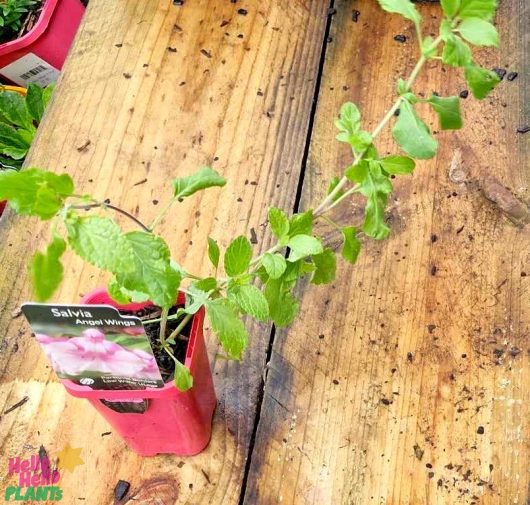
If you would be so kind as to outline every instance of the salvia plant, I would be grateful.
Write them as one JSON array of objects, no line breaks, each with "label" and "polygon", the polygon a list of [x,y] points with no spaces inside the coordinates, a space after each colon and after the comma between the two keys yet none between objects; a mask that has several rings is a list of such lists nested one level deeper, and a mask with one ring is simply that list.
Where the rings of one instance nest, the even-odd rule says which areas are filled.
[{"label": "salvia plant", "polygon": [[[261,321],[271,321],[278,326],[288,326],[296,316],[299,305],[293,291],[299,278],[308,276],[313,284],[325,284],[334,281],[336,270],[336,254],[313,229],[316,222],[321,220],[339,229],[342,235],[341,256],[346,262],[355,263],[359,254],[363,236],[378,240],[386,239],[390,231],[385,219],[385,206],[393,190],[392,177],[410,174],[415,168],[415,160],[435,157],[438,145],[428,126],[418,115],[416,104],[424,102],[430,104],[438,116],[441,129],[459,129],[462,125],[458,96],[421,98],[414,90],[415,80],[427,61],[440,60],[445,64],[462,68],[469,87],[476,98],[484,99],[499,81],[497,74],[476,64],[469,45],[498,46],[498,34],[491,22],[496,8],[496,0],[441,0],[444,15],[437,37],[423,37],[421,15],[409,0],[378,0],[384,10],[404,16],[415,25],[421,54],[409,77],[397,81],[395,102],[372,132],[363,129],[359,109],[352,103],[345,103],[336,122],[338,140],[351,147],[353,161],[340,176],[330,182],[327,196],[314,208],[288,216],[283,210],[273,207],[268,210],[268,222],[276,241],[270,250],[254,256],[252,245],[244,235],[234,238],[223,252],[213,238],[208,239],[208,256],[212,265],[211,276],[199,277],[173,261],[166,241],[156,234],[157,227],[170,208],[199,191],[225,185],[225,179],[213,169],[205,167],[188,176],[174,179],[172,196],[152,224],[145,224],[122,209],[76,192],[69,174],[60,175],[35,168],[0,173],[0,199],[8,199],[15,212],[52,221],[52,239],[46,250],[35,254],[30,267],[36,298],[41,301],[49,300],[63,278],[62,256],[68,246],[85,261],[113,274],[108,289],[112,297],[120,303],[150,300],[162,309],[159,320],[161,345],[175,360],[175,384],[181,391],[191,388],[193,381],[188,369],[173,356],[170,346],[196,312],[204,306],[211,327],[230,358],[240,359],[247,345],[247,331],[241,318],[246,315]],[[352,197],[365,199],[363,222],[345,225],[333,222],[329,212]],[[373,141],[390,121],[394,139],[404,153],[381,157]],[[116,211],[129,217],[140,229],[125,232],[109,214]],[[178,289],[185,293],[185,305],[172,315],[167,313],[174,306]],[[168,319],[178,319],[178,327],[166,337]]]},{"label": "salvia plant", "polygon": [[34,0],[2,0],[0,3],[0,40],[8,41],[16,38],[21,30],[23,22],[28,12],[41,2]]}]

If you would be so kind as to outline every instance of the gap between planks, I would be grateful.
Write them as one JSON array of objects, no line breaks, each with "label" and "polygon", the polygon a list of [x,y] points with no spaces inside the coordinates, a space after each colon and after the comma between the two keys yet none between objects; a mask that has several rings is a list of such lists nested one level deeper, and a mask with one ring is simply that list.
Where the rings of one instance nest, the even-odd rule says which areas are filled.
[{"label": "gap between planks", "polygon": [[[295,198],[293,205],[292,212],[299,212],[299,208],[303,190],[304,181],[314,125],[324,66],[325,64],[327,47],[334,15],[332,11],[335,4],[335,0],[329,0],[327,20],[322,42],[318,68],[315,82],[306,138],[304,148]],[[250,471],[258,427],[260,422],[265,388],[268,376],[267,369],[271,358],[273,346],[276,335],[276,326],[272,324],[267,351],[263,376],[260,384],[258,397],[256,407],[256,413],[248,450],[240,493],[239,505],[243,505],[245,501],[248,479]]]}]

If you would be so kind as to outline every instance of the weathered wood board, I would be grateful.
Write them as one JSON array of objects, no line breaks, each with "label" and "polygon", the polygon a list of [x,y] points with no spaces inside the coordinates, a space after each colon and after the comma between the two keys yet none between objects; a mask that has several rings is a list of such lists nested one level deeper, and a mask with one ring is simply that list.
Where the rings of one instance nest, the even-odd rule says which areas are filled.
[{"label": "weathered wood board", "polygon": [[[299,180],[327,16],[327,5],[323,2],[294,2],[263,1],[246,4],[246,14],[237,12],[243,5],[211,0],[188,2],[180,8],[169,0],[91,0],[84,20],[60,82],[27,164],[71,173],[81,192],[90,192],[99,198],[109,198],[149,223],[170,193],[170,178],[195,171],[200,165],[211,164],[230,181],[223,190],[211,190],[176,209],[161,229],[178,261],[197,271],[205,271],[206,236],[212,235],[224,246],[237,235],[254,228],[262,248],[270,241],[264,225],[268,204],[292,209]],[[30,297],[26,268],[31,254],[46,243],[47,233],[35,220],[8,216],[0,225],[1,302],[0,315],[1,346],[0,433],[1,461],[7,466],[7,457],[32,455],[41,444],[53,455],[67,444],[81,448],[84,465],[63,476],[63,503],[97,505],[113,502],[113,489],[119,478],[131,482],[130,503],[211,503],[238,504],[271,328],[253,325],[251,344],[243,366],[216,359],[216,339],[209,341],[219,401],[211,446],[200,456],[188,459],[166,456],[147,459],[134,455],[115,434],[103,435],[110,427],[83,401],[67,397],[20,317],[14,317],[16,308]],[[102,284],[105,279],[76,259],[68,257],[65,268],[69,278],[55,298],[76,303],[80,295]],[[1,414],[27,395],[29,400],[17,410]],[[2,470],[0,492],[12,482]]]},{"label": "weathered wood board", "polygon": [[[436,160],[420,163],[412,177],[396,179],[390,214],[392,237],[384,243],[368,242],[356,267],[341,266],[336,283],[328,288],[302,287],[303,302],[300,317],[290,329],[276,333],[246,493],[246,504],[385,504],[389,505],[452,504],[500,505],[529,503],[530,299],[530,230],[514,226],[484,195],[484,176],[493,176],[523,201],[530,202],[530,176],[528,138],[515,131],[529,122],[528,24],[528,4],[516,0],[502,2],[497,21],[503,43],[499,53],[481,52],[483,65],[520,72],[513,82],[504,81],[491,98],[479,103],[471,98],[464,100],[465,127],[457,133],[439,133],[440,150]],[[413,30],[402,19],[382,12],[373,0],[355,2],[339,1],[332,25],[304,182],[302,208],[316,204],[325,192],[325,181],[350,162],[348,149],[336,143],[332,118],[346,99],[359,103],[370,131],[393,101],[395,77],[409,71],[417,56]],[[466,87],[456,71],[434,69],[419,79],[414,89],[426,93],[457,94]],[[358,223],[360,209],[353,205],[336,218],[343,222]],[[434,27],[440,6],[422,6],[423,17]],[[378,142],[382,153],[393,148],[388,130]],[[403,45],[392,38],[403,33],[408,39]],[[360,11],[358,22],[352,22],[352,7]]]},{"label": "weathered wood board", "polygon": [[[340,268],[337,282],[329,288],[301,286],[302,310],[293,327],[276,332],[261,406],[259,400],[271,328],[254,325],[251,346],[242,365],[217,359],[215,339],[208,339],[219,400],[212,441],[206,452],[195,458],[160,457],[143,459],[132,454],[87,405],[66,395],[15,309],[30,296],[25,268],[31,252],[47,243],[44,226],[10,215],[0,225],[0,332],[0,464],[7,465],[7,457],[33,454],[42,443],[54,455],[67,444],[82,448],[83,463],[61,481],[65,503],[111,504],[117,479],[131,481],[130,504],[202,504],[264,504],[522,504],[528,502],[530,331],[530,234],[528,226],[518,228],[487,198],[499,188],[483,178],[490,174],[523,202],[529,202],[528,138],[514,131],[530,122],[526,8],[523,0],[503,1],[497,21],[503,42],[500,54],[484,51],[480,58],[484,65],[520,72],[516,80],[506,82],[484,103],[468,98],[462,104],[468,120],[461,132],[437,134],[441,150],[436,160],[420,163],[413,177],[397,179],[389,216],[393,232],[387,243],[367,242],[358,265]],[[183,204],[161,227],[178,261],[203,272],[206,237],[211,234],[225,246],[232,237],[254,228],[261,247],[267,248],[266,209],[269,204],[292,210],[299,185],[303,183],[301,207],[311,207],[324,194],[326,181],[349,162],[348,150],[337,144],[332,120],[344,100],[359,102],[369,127],[373,126],[391,102],[395,77],[410,69],[416,54],[413,31],[401,18],[383,13],[374,0],[336,1],[329,40],[326,33],[328,1],[263,2],[193,1],[175,7],[170,0],[92,0],[28,164],[71,173],[81,189],[118,204],[150,221],[170,192],[168,180],[210,163],[227,177],[230,184]],[[73,301],[106,279],[70,256],[65,265],[70,278],[56,298]],[[466,87],[456,72],[434,70],[418,81],[416,90],[454,95]],[[354,204],[336,219],[356,223],[362,209]],[[435,27],[439,6],[421,6],[425,18]],[[316,91],[322,45],[327,42],[321,87]],[[393,147],[387,131],[378,141],[382,153]],[[313,99],[319,92],[314,127],[310,133]],[[311,133],[309,155],[303,168],[304,149]],[[5,411],[27,396],[27,401],[16,410]],[[403,45],[392,38],[398,33],[408,37]],[[2,474],[0,492],[12,482]],[[352,8],[361,12],[357,22],[352,21]]]}]

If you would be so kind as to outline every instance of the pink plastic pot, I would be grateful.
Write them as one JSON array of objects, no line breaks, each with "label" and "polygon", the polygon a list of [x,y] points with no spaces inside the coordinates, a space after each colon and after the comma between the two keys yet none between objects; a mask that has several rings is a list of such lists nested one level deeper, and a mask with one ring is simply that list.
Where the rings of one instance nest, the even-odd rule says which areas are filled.
[{"label": "pink plastic pot", "polygon": [[[84,7],[79,0],[46,0],[38,20],[33,28],[25,35],[15,40],[0,45],[0,74],[5,78],[20,85],[25,86],[32,81],[44,85],[56,78],[57,71],[61,69],[78,28],[84,12]],[[51,67],[44,69],[40,67]]]},{"label": "pink plastic pot", "polygon": [[[216,405],[216,398],[203,333],[204,309],[200,309],[193,319],[185,361],[193,376],[194,384],[190,390],[184,393],[177,390],[172,383],[167,383],[163,388],[143,390],[96,390],[75,383],[69,380],[61,380],[70,394],[76,397],[85,398],[99,411],[134,451],[143,456],[150,456],[161,453],[172,453],[183,456],[195,455],[206,447],[211,437],[212,416]],[[150,303],[121,305],[112,300],[105,289],[98,289],[88,294],[82,299],[82,303],[93,304],[107,304],[123,310],[136,311],[151,305]],[[148,407],[144,413],[119,413],[104,405],[101,400],[129,402],[148,398]],[[183,295],[180,293],[178,303],[184,303]]]}]

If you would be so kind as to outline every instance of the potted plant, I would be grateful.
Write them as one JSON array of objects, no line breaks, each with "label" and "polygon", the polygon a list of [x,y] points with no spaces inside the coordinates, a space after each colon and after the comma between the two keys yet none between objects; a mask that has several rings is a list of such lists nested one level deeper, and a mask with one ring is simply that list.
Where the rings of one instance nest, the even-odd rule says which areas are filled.
[{"label": "potted plant", "polygon": [[79,25],[84,11],[84,7],[79,0],[0,0],[0,75],[12,82],[25,87],[30,83],[36,83],[45,86],[56,81]]},{"label": "potted plant", "polygon": [[[327,245],[314,227],[317,223],[337,229],[343,237],[339,252],[345,261],[355,263],[365,238],[381,240],[389,235],[390,229],[385,221],[385,209],[394,177],[409,174],[415,169],[415,159],[427,159],[436,156],[437,144],[427,124],[419,117],[416,105],[421,102],[430,105],[438,116],[441,129],[459,129],[462,125],[458,96],[422,98],[414,90],[415,80],[427,61],[440,60],[447,65],[464,68],[464,75],[474,96],[479,99],[485,98],[500,80],[496,74],[475,64],[467,41],[477,45],[498,45],[497,33],[491,22],[495,9],[494,2],[443,0],[444,15],[438,37],[423,37],[420,14],[409,0],[378,0],[385,10],[398,13],[414,23],[418,34],[420,56],[409,77],[397,81],[395,102],[372,132],[362,130],[360,110],[352,103],[344,103],[335,124],[339,131],[337,138],[351,149],[353,162],[330,182],[327,196],[314,208],[290,216],[274,206],[268,210],[269,226],[277,242],[263,254],[254,255],[250,241],[244,236],[236,237],[223,252],[213,237],[208,240],[208,254],[212,274],[202,278],[173,261],[167,244],[156,232],[159,224],[174,205],[200,191],[225,185],[225,179],[210,167],[204,167],[192,174],[172,180],[172,196],[152,223],[147,224],[120,208],[77,191],[71,178],[35,168],[0,173],[0,197],[8,199],[15,212],[52,221],[52,239],[46,251],[35,253],[30,266],[36,300],[45,301],[51,297],[63,278],[62,255],[68,246],[84,260],[111,274],[112,278],[106,289],[94,292],[83,300],[88,303],[109,303],[125,311],[148,311],[144,326],[155,325],[158,333],[152,344],[165,352],[171,363],[172,384],[167,382],[163,392],[153,390],[99,391],[63,380],[66,389],[75,396],[86,397],[116,427],[134,449],[143,454],[166,452],[189,454],[201,449],[209,434],[214,395],[202,335],[202,321],[205,316],[229,358],[241,359],[247,344],[247,331],[241,317],[247,316],[279,326],[290,325],[299,310],[293,288],[301,277],[309,277],[316,286],[334,281],[336,268],[336,251]],[[352,198],[365,202],[364,216],[361,223],[336,223],[331,211]],[[374,143],[377,136],[391,121],[394,139],[405,154],[380,156]],[[101,400],[154,399],[144,413],[117,413]],[[123,230],[112,217],[112,211],[124,215],[137,230]],[[191,448],[177,447],[177,439],[197,436],[197,443]],[[147,441],[144,447],[135,437],[135,431],[140,431]],[[183,355],[178,353],[177,347],[180,341],[188,342]],[[159,437],[159,429],[172,443]],[[166,366],[159,357],[159,367]]]},{"label": "potted plant", "polygon": [[[13,86],[0,86],[0,171],[7,170],[20,170],[34,137],[43,115],[45,109],[53,92],[53,85],[43,88],[31,83],[27,89]],[[6,202],[0,199],[0,217],[2,216]]]}]

